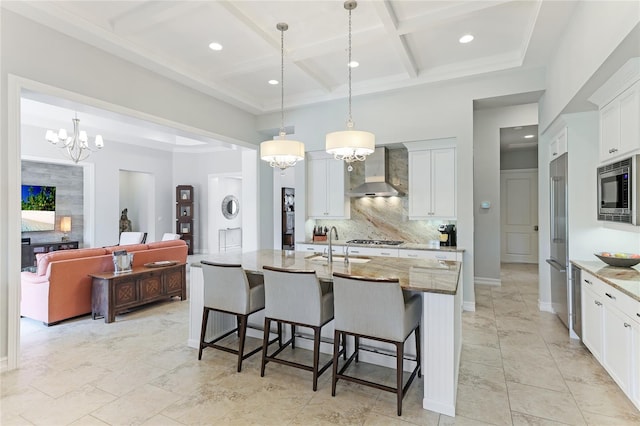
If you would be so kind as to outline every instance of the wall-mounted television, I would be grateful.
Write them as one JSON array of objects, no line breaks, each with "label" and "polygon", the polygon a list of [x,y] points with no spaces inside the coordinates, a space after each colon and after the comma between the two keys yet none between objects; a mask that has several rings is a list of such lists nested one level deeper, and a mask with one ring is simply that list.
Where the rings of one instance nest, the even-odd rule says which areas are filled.
[{"label": "wall-mounted television", "polygon": [[55,230],[56,187],[49,186],[29,185],[22,185],[21,196],[21,232],[50,231]]}]

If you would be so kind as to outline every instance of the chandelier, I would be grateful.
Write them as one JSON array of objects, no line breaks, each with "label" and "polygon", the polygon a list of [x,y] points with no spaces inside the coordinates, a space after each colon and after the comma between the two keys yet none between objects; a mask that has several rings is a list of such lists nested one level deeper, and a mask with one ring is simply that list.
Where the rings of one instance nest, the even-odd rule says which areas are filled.
[{"label": "chandelier", "polygon": [[284,33],[288,28],[287,23],[278,23],[276,27],[281,33],[281,77],[280,81],[281,87],[281,125],[279,133],[279,138],[262,142],[260,146],[261,159],[268,162],[271,167],[278,168],[282,170],[295,165],[299,161],[304,160],[304,145],[302,142],[286,139],[286,135],[284,123]]},{"label": "chandelier", "polygon": [[57,132],[50,130],[46,131],[45,139],[58,148],[65,149],[70,159],[75,163],[85,160],[90,154],[104,147],[104,142],[101,135],[96,135],[94,142],[96,149],[93,149],[89,146],[87,132],[79,130],[79,120],[76,115],[72,120],[73,124],[73,135],[70,137],[65,129],[61,129]]},{"label": "chandelier", "polygon": [[353,0],[344,1],[344,8],[349,11],[348,44],[348,111],[347,130],[328,133],[326,136],[326,152],[334,156],[336,160],[345,161],[348,165],[348,172],[353,170],[351,163],[355,161],[364,161],[366,156],[374,152],[375,148],[375,135],[369,132],[354,130],[354,123],[352,117],[352,90],[351,86],[352,64],[352,10],[357,7],[357,2]]}]

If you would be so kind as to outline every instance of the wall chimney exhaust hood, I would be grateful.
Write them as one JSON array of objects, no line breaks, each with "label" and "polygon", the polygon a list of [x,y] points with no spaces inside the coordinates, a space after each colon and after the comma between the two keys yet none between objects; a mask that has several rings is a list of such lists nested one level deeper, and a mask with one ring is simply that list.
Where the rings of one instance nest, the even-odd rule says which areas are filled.
[{"label": "wall chimney exhaust hood", "polygon": [[404,195],[403,193],[388,182],[388,153],[386,147],[379,147],[365,159],[365,183],[354,188],[347,194],[352,197],[375,196],[400,196]]}]

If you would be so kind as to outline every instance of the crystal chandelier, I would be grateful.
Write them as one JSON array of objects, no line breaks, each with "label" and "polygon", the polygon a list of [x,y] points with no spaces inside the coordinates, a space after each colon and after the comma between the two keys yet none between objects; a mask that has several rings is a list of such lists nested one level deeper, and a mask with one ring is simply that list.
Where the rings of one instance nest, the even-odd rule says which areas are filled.
[{"label": "crystal chandelier", "polygon": [[282,170],[295,165],[299,161],[304,160],[304,145],[302,142],[286,139],[286,135],[284,123],[284,33],[288,28],[287,23],[278,23],[276,27],[281,33],[281,77],[280,81],[281,87],[281,125],[279,133],[279,138],[262,142],[260,146],[261,159],[268,162],[271,167],[278,168]]},{"label": "crystal chandelier", "polygon": [[56,146],[66,150],[68,157],[75,163],[85,160],[90,154],[104,147],[103,139],[101,135],[96,135],[94,142],[96,149],[89,148],[87,132],[79,130],[79,120],[76,115],[72,120],[73,124],[73,136],[68,136],[66,129],[61,129],[57,132],[50,130],[46,131],[45,140]]},{"label": "crystal chandelier", "polygon": [[352,117],[352,90],[351,85],[352,63],[352,10],[357,7],[357,2],[353,0],[344,1],[344,8],[348,10],[349,14],[348,41],[348,111],[347,130],[328,133],[326,136],[326,152],[334,156],[335,159],[348,163],[348,172],[353,170],[351,163],[355,161],[364,161],[366,156],[374,152],[375,148],[375,135],[369,132],[354,130],[354,123]]}]

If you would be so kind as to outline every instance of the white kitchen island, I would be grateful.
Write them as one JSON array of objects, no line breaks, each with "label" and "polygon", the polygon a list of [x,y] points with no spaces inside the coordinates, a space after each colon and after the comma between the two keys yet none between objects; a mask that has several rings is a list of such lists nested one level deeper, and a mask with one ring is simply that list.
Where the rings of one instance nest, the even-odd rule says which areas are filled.
[{"label": "white kitchen island", "polygon": [[[423,302],[422,337],[423,408],[454,417],[462,337],[461,317],[462,303],[461,262],[424,259],[392,258],[371,256],[365,263],[335,261],[331,264],[305,252],[270,250],[261,250],[253,252],[209,255],[206,259],[213,262],[241,264],[247,272],[262,273],[262,267],[266,265],[282,268],[315,270],[320,280],[331,281],[333,272],[337,272],[368,277],[397,277],[403,289],[422,293]],[[192,264],[190,271],[190,317],[188,346],[195,348],[199,346],[203,304],[203,276],[200,264]],[[234,328],[235,318],[217,313],[210,316],[207,338],[212,338]],[[393,367],[396,362],[373,352],[368,356],[364,352],[359,358],[363,361]],[[326,345],[321,350],[331,354],[331,345]],[[407,363],[406,368],[410,368],[412,363]],[[333,330],[326,330],[328,336]],[[406,347],[413,347],[410,341]],[[298,346],[304,347],[302,340]]]}]

